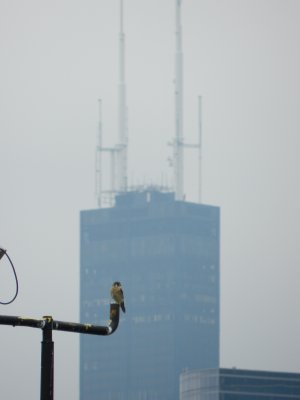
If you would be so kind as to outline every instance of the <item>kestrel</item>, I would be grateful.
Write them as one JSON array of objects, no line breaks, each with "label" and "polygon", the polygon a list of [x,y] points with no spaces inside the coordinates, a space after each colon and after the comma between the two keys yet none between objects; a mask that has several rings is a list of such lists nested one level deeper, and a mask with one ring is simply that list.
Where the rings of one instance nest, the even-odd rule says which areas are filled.
[{"label": "kestrel", "polygon": [[123,312],[125,313],[124,296],[121,284],[121,283],[117,281],[113,283],[111,290],[111,295],[113,300],[118,304],[119,304]]}]

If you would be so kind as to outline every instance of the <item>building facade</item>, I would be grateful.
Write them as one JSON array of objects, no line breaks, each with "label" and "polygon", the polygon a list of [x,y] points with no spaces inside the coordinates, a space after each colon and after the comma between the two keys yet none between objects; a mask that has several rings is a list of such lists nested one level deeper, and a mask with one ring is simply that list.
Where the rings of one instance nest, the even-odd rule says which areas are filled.
[{"label": "building facade", "polygon": [[81,211],[80,311],[81,322],[107,324],[110,297],[109,291],[113,281],[121,281],[125,296],[126,314],[122,314],[118,330],[110,337],[96,337],[80,335],[80,400],[179,400],[179,375],[185,369],[218,368],[219,364],[220,300],[219,280],[220,216],[218,207],[175,201],[173,193],[163,193],[155,191],[125,193],[116,198],[116,205],[112,208]]},{"label": "building facade", "polygon": [[293,400],[300,399],[300,373],[278,372],[234,369],[219,368],[221,369],[208,369],[183,372],[180,377],[180,400],[276,400]]}]

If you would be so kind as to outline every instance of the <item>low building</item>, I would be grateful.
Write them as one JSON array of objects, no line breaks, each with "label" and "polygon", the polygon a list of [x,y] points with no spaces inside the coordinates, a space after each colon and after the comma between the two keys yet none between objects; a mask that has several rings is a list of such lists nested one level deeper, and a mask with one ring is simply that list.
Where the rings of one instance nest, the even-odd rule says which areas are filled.
[{"label": "low building", "polygon": [[183,372],[180,377],[180,400],[276,400],[287,400],[300,399],[300,373],[279,372],[265,371],[220,368],[216,369],[191,370]]}]

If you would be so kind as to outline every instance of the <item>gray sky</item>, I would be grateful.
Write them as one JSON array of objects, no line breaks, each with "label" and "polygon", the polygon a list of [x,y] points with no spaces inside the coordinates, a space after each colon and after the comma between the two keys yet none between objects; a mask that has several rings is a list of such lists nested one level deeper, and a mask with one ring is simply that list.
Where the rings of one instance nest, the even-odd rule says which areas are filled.
[{"label": "gray sky", "polygon": [[[300,372],[299,270],[300,248],[298,243],[300,194],[299,127],[300,85],[299,70],[300,1],[294,0],[184,0],[182,7],[185,97],[185,140],[195,142],[197,135],[197,95],[203,95],[203,203],[221,206],[221,366]],[[111,145],[117,141],[118,20],[118,0],[53,0],[49,2],[34,0],[0,0],[0,183],[0,244],[7,249],[16,266],[21,292],[14,304],[1,308],[1,314],[40,317],[51,314],[57,320],[79,321],[79,210],[95,208],[94,187],[94,157],[98,119],[97,98],[103,98],[104,143]],[[171,174],[166,159],[172,153],[167,143],[174,136],[174,0],[125,0],[126,66],[129,114],[129,180],[133,183],[165,179]],[[39,399],[41,331],[32,329],[1,326],[0,330],[1,346],[1,397],[14,400],[22,393],[29,399]],[[78,399],[78,335],[54,331],[55,351],[55,399]],[[185,182],[185,192],[189,200],[196,200],[196,156],[189,152]],[[5,270],[6,262],[2,260],[0,271],[0,300],[7,299],[14,290],[12,277]]]}]

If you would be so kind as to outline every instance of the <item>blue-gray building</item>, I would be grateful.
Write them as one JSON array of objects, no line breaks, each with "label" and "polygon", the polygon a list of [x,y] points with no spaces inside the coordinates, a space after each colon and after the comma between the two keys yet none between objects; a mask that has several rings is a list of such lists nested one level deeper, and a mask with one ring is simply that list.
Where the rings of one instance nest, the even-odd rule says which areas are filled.
[{"label": "blue-gray building", "polygon": [[179,400],[179,375],[184,369],[219,368],[220,301],[219,278],[220,220],[218,207],[196,204],[174,200],[174,194],[154,191],[124,193],[116,198],[116,205],[112,208],[81,211],[81,227],[80,304],[81,322],[107,323],[110,298],[109,291],[113,281],[121,281],[125,295],[126,314],[122,314],[118,330],[110,337],[95,337],[81,334],[80,341],[80,400]]},{"label": "blue-gray building", "polygon": [[221,368],[217,369],[208,369],[193,371],[188,370],[182,373],[180,377],[180,400],[293,400],[300,399],[300,374],[298,373],[251,370]]}]

